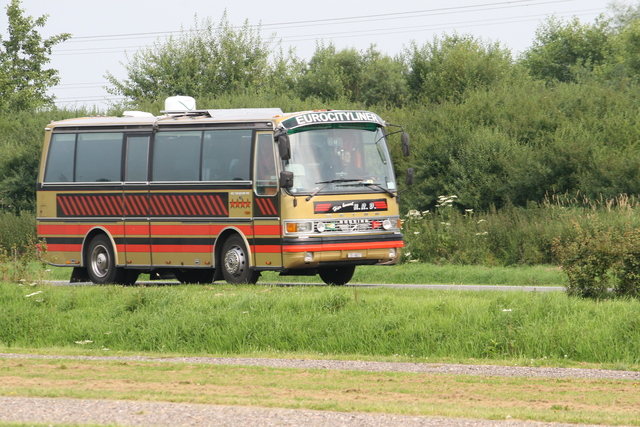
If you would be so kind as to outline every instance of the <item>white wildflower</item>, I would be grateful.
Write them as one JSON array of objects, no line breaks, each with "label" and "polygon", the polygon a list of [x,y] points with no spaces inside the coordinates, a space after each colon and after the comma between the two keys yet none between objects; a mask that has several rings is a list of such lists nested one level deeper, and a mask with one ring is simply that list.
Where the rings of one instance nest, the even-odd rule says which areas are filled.
[{"label": "white wildflower", "polygon": [[422,218],[422,214],[417,210],[413,209],[408,212],[407,217],[415,219],[419,219]]},{"label": "white wildflower", "polygon": [[85,340],[81,341],[75,341],[76,344],[85,345],[83,344],[93,343],[93,341],[89,340]]}]

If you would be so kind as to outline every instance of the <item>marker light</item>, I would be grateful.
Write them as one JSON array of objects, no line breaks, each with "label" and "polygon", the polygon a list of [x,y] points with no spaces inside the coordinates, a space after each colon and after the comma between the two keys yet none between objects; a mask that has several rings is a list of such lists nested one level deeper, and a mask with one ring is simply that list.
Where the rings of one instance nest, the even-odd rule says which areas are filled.
[{"label": "marker light", "polygon": [[313,222],[287,222],[285,225],[285,229],[287,233],[307,233],[313,231]]}]

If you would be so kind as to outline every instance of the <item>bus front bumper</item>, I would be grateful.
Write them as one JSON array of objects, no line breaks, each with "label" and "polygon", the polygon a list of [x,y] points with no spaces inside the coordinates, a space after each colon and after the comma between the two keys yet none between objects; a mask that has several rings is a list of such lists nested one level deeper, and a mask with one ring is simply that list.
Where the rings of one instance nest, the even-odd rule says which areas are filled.
[{"label": "bus front bumper", "polygon": [[397,264],[401,253],[401,249],[404,245],[401,233],[392,234],[365,236],[358,236],[291,238],[284,238],[283,243],[283,260],[285,269],[294,269],[313,268],[323,265],[331,264],[372,265]]}]

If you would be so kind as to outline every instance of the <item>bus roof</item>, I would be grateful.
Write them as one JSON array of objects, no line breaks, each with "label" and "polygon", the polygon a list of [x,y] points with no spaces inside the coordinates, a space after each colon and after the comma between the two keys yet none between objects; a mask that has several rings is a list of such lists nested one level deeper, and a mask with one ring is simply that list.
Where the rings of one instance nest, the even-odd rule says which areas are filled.
[{"label": "bus roof", "polygon": [[278,125],[286,129],[290,129],[311,124],[334,123],[369,123],[373,122],[384,127],[385,123],[378,115],[367,111],[345,110],[327,110],[290,113],[283,113],[280,108],[244,108],[242,109],[229,109],[178,111],[163,111],[164,115],[156,116],[149,113],[134,111],[126,111],[123,117],[107,116],[81,117],[52,122],[46,128],[50,130],[54,128],[77,128],[90,127],[94,128],[107,127],[128,127],[135,126],[150,127],[166,125],[180,125],[196,123],[200,124],[243,123],[273,123],[274,127]]}]

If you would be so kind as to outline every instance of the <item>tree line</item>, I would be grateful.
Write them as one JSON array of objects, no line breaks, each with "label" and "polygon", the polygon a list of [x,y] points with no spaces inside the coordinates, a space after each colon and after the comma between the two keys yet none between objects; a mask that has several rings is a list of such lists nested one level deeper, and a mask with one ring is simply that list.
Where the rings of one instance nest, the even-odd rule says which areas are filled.
[{"label": "tree line", "polygon": [[[410,41],[400,54],[392,56],[378,50],[374,44],[365,50],[338,48],[332,43],[319,41],[310,60],[300,59],[293,50],[285,51],[276,37],[262,38],[259,29],[248,24],[235,28],[224,15],[216,24],[209,18],[195,22],[191,29],[156,42],[127,57],[123,64],[126,76],[120,80],[107,70],[108,92],[125,97],[125,101],[110,108],[108,114],[117,114],[126,108],[160,112],[165,96],[190,95],[206,108],[279,107],[286,111],[325,108],[359,108],[373,110],[390,122],[403,125],[413,138],[413,156],[402,158],[399,144],[392,145],[399,177],[408,166],[416,169],[416,184],[400,196],[405,209],[427,210],[435,206],[440,195],[456,195],[456,207],[481,211],[540,203],[554,194],[579,194],[592,198],[613,198],[621,194],[640,194],[640,6],[619,6],[591,22],[551,17],[540,24],[530,47],[516,58],[505,45],[466,34],[443,34],[424,42]],[[35,181],[44,124],[51,120],[86,115],[89,111],[57,109],[48,90],[58,82],[57,70],[46,69],[52,47],[70,37],[69,33],[43,39],[36,29],[46,24],[46,16],[36,19],[27,16],[17,0],[7,6],[9,36],[0,46],[0,165],[0,211],[35,211]]]}]

